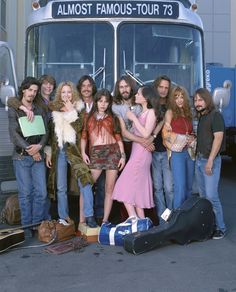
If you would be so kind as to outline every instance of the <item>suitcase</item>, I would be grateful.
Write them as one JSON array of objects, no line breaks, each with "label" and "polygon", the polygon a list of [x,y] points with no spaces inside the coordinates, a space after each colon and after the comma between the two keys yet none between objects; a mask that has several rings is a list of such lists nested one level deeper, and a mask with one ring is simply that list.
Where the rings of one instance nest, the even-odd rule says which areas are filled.
[{"label": "suitcase", "polygon": [[173,210],[167,222],[162,225],[157,226],[145,232],[137,232],[133,234],[126,235],[124,238],[124,249],[129,252],[135,254],[140,254],[161,246],[171,241],[181,244],[186,244],[195,241],[203,241],[210,238],[215,228],[215,218],[211,202],[207,199],[196,196],[192,196],[186,200],[180,208]]},{"label": "suitcase", "polygon": [[93,243],[98,242],[98,236],[100,229],[100,227],[99,226],[95,228],[91,228],[84,223],[80,223],[78,228],[77,235],[80,236],[81,236],[90,243]]}]

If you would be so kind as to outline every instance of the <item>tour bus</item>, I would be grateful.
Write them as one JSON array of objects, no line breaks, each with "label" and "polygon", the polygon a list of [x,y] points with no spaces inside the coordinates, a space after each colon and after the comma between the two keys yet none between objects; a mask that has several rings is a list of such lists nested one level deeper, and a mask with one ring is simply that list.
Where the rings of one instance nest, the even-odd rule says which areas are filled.
[{"label": "tour bus", "polygon": [[203,29],[202,21],[196,12],[196,6],[187,0],[175,1],[138,0],[98,1],[94,0],[62,1],[47,1],[37,1],[32,4],[33,10],[30,16],[26,33],[26,55],[25,74],[37,77],[43,74],[52,74],[59,84],[60,81],[70,80],[76,83],[82,75],[90,75],[94,78],[98,88],[106,88],[113,91],[115,81],[122,75],[129,74],[141,84],[150,84],[158,76],[162,74],[168,75],[174,83],[184,85],[191,94],[198,88],[205,84]]},{"label": "tour bus", "polygon": [[[70,80],[76,83],[82,75],[91,75],[94,79],[98,88],[106,88],[112,91],[116,80],[122,75],[127,74],[134,78],[139,84],[151,84],[160,75],[166,74],[174,84],[184,85],[191,97],[197,88],[206,86],[205,75],[204,42],[203,24],[199,16],[196,12],[197,8],[196,4],[187,0],[120,0],[116,1],[108,0],[99,1],[95,0],[51,0],[41,0],[32,3],[33,10],[30,16],[26,34],[26,58],[25,69],[26,75],[38,77],[43,74],[50,74],[54,76],[57,82]],[[213,94],[214,101],[218,107],[228,106],[230,91],[230,82],[226,82],[224,88],[218,88]]]},{"label": "tour bus", "polygon": [[6,108],[6,99],[10,96],[14,96],[17,89],[17,85],[15,69],[13,55],[11,49],[7,43],[0,41],[0,194],[6,190],[15,189],[15,184],[11,184],[11,186],[7,186],[8,182],[14,180],[14,174],[12,165],[11,158],[13,147],[10,141],[8,131],[8,120]]},{"label": "tour bus", "polygon": [[[191,96],[197,88],[205,86],[204,45],[203,27],[201,19],[196,12],[197,6],[188,0],[120,0],[116,1],[108,0],[99,1],[95,0],[41,0],[32,2],[32,11],[28,18],[28,23],[26,31],[25,50],[25,76],[33,76],[37,78],[44,74],[52,74],[58,82],[69,80],[76,83],[83,74],[93,76],[98,88],[106,88],[112,91],[116,80],[122,75],[127,74],[136,80],[138,84],[151,84],[157,76],[165,74],[172,80],[173,84],[184,85]],[[0,154],[0,158],[9,161],[12,149],[7,134],[8,125],[6,111],[0,115],[2,120],[0,131],[5,131],[3,136]],[[1,95],[0,111],[4,111],[6,103],[6,96],[14,95],[12,89],[17,88],[16,83],[11,86],[6,83],[8,78],[0,85]],[[13,178],[11,169],[5,168],[6,163],[1,163],[0,182]]]}]

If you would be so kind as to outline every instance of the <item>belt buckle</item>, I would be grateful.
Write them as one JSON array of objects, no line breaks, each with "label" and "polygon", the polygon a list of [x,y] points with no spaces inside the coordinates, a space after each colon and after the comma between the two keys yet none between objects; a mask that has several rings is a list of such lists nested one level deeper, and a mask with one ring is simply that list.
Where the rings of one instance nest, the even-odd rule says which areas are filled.
[{"label": "belt buckle", "polygon": [[198,152],[197,155],[198,158],[204,158],[204,155],[202,153]]}]

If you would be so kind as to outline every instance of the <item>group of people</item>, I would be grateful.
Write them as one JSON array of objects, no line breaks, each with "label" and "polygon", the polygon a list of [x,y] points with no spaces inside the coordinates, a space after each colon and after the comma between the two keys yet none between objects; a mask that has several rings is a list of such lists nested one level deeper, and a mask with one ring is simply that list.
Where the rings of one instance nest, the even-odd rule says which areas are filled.
[{"label": "group of people", "polygon": [[[195,92],[193,102],[196,114],[199,120],[197,132],[193,131],[193,113],[187,91],[183,86],[172,86],[170,79],[164,75],[158,77],[151,86],[142,86],[136,90],[136,85],[130,76],[123,76],[116,82],[113,95],[106,89],[97,90],[94,80],[88,75],[82,76],[76,86],[70,81],[62,82],[56,87],[55,79],[49,75],[44,75],[38,80],[32,77],[24,78],[19,90],[19,96],[8,100],[10,138],[14,145],[13,161],[18,188],[22,225],[34,224],[50,218],[50,200],[57,200],[58,218],[69,221],[68,193],[72,187],[80,192],[80,221],[92,228],[97,227],[98,217],[103,222],[108,222],[114,200],[123,203],[129,216],[145,218],[145,209],[156,208],[156,213],[161,225],[164,221],[161,215],[165,209],[179,208],[192,193],[193,182],[195,177],[199,195],[207,198],[211,201],[216,218],[216,226],[213,238],[223,238],[226,230],[218,191],[221,163],[220,153],[224,147],[224,122],[222,116],[215,108],[210,94],[206,89],[200,88]],[[25,115],[31,123],[36,115],[42,116],[45,128],[45,134],[24,137],[18,119]],[[186,144],[181,151],[172,151],[166,148],[162,135],[163,126],[169,131],[186,136]],[[25,229],[27,237],[32,234],[32,229]],[[194,148],[194,155],[190,153],[189,148]]]}]

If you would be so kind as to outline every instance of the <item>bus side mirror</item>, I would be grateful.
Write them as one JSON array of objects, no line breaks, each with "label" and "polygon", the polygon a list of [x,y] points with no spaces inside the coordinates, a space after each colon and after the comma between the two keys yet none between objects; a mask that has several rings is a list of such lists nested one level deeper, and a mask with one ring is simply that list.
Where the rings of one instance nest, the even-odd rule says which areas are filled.
[{"label": "bus side mirror", "polygon": [[213,93],[213,100],[214,104],[218,107],[221,112],[223,107],[227,107],[230,101],[230,89],[232,86],[232,82],[229,80],[225,80],[222,87],[215,88],[214,92]]},{"label": "bus side mirror", "polygon": [[16,96],[16,93],[14,87],[10,85],[9,86],[7,81],[5,81],[0,84],[0,99],[3,105],[7,106],[7,101],[8,97],[12,97]]}]

